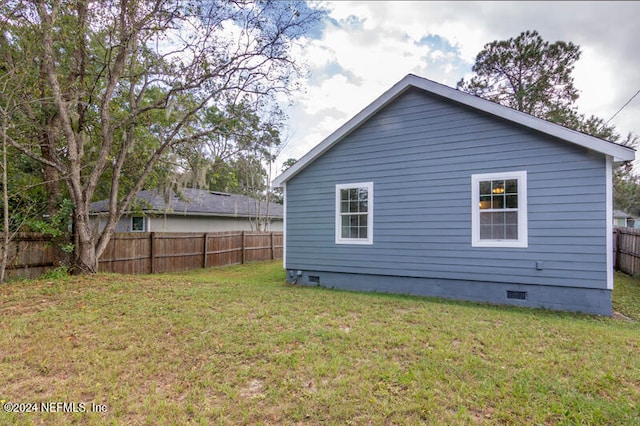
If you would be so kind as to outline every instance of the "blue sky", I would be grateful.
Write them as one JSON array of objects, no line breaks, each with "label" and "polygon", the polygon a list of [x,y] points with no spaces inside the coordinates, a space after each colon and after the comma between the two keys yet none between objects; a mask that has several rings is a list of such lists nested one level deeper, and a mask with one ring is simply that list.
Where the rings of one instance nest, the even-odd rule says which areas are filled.
[{"label": "blue sky", "polygon": [[[289,116],[286,146],[280,156],[279,164],[288,158],[299,158],[407,74],[412,73],[454,87],[461,78],[470,76],[475,57],[486,43],[516,36],[526,30],[537,30],[546,42],[569,41],[581,46],[582,54],[573,73],[575,84],[580,91],[579,111],[609,119],[640,87],[640,2],[398,2],[341,1],[322,3],[328,10],[327,17],[306,41],[306,46],[295,53],[299,62],[306,64],[309,74],[302,82],[305,92],[297,95],[294,104],[286,110]],[[612,121],[622,133],[640,133],[640,94]]]}]

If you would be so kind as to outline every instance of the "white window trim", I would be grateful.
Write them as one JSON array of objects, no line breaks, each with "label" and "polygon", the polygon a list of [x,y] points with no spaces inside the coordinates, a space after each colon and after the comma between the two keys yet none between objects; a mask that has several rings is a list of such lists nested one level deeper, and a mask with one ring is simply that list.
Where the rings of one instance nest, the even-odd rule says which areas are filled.
[{"label": "white window trim", "polygon": [[[369,245],[373,244],[373,205],[374,201],[373,190],[373,182],[360,183],[336,184],[335,197],[335,244],[352,244]],[[368,192],[367,233],[367,239],[347,238],[341,238],[341,223],[340,200],[340,191],[343,189],[348,189],[351,188],[366,188]]]},{"label": "white window trim", "polygon": [[[527,187],[527,171],[515,171],[512,172],[477,174],[471,176],[472,194],[471,200],[472,206],[472,247],[493,247],[516,248],[528,248]],[[506,180],[509,179],[518,179],[518,240],[480,240],[480,233],[479,182],[489,180]]]}]

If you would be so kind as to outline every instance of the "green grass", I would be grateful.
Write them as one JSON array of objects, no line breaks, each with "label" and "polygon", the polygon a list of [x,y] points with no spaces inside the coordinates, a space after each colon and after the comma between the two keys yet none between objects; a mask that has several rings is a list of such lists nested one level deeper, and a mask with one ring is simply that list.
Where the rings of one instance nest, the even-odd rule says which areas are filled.
[{"label": "green grass", "polygon": [[621,273],[616,273],[615,278],[615,282],[613,296],[613,303],[614,309],[629,318],[637,320],[640,320],[640,279]]},{"label": "green grass", "polygon": [[[18,403],[69,402],[106,405],[107,413],[6,413],[0,410],[0,424],[335,424],[637,424],[640,420],[640,322],[555,312],[442,301],[415,297],[357,293],[287,285],[279,262],[156,276],[105,275],[13,283],[0,287],[0,400]],[[617,274],[616,309],[638,320],[638,280]]]}]

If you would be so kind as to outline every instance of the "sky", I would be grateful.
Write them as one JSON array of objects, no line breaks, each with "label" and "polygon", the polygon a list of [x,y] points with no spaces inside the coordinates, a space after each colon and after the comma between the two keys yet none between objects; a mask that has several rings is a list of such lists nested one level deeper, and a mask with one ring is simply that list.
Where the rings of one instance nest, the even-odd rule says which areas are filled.
[{"label": "sky", "polygon": [[[292,105],[285,109],[289,117],[286,144],[279,158],[280,163],[289,158],[298,159],[410,72],[453,88],[463,78],[469,78],[477,53],[489,42],[512,38],[527,30],[536,30],[547,42],[566,41],[580,46],[582,54],[573,71],[574,83],[580,94],[577,104],[580,113],[610,119],[640,88],[640,2],[460,2],[341,1],[322,4],[329,10],[326,18],[309,36],[305,47],[295,52],[296,59],[307,67],[308,75],[302,82],[304,93],[297,94]],[[625,136],[629,131],[640,135],[640,94],[610,122]]]}]

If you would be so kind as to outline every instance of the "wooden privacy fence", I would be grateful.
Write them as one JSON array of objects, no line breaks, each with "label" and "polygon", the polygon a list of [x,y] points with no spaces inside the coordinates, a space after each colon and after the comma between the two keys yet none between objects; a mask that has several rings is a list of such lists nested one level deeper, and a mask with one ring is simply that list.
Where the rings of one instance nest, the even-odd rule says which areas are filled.
[{"label": "wooden privacy fence", "polygon": [[[205,233],[116,233],[99,261],[99,271],[132,274],[172,272],[282,258],[283,254],[283,232],[260,232],[238,231],[237,232]],[[9,262],[7,268],[7,279],[18,278],[33,278],[64,262],[65,254],[55,246],[51,238],[35,233],[19,233],[9,245]],[[614,228],[613,245],[614,269],[633,275],[640,275],[640,229],[628,228]]]},{"label": "wooden privacy fence", "polygon": [[[260,232],[238,231],[215,233],[115,233],[99,261],[98,271],[128,274],[175,272],[193,269],[283,258],[283,232]],[[59,249],[50,237],[35,233],[22,233],[15,236],[9,246],[9,262],[7,268],[7,279],[20,278],[35,278],[48,270],[65,263],[66,254]]]},{"label": "wooden privacy fence", "polygon": [[8,246],[8,260],[5,279],[9,280],[19,278],[31,279],[37,277],[61,263],[64,262],[67,256],[54,242],[54,238],[38,233],[26,232],[22,232],[15,235],[10,242]]},{"label": "wooden privacy fence", "polygon": [[614,269],[632,275],[640,275],[640,229],[630,228],[614,228],[613,248],[614,254]]},{"label": "wooden privacy fence", "polygon": [[210,233],[115,233],[99,260],[99,271],[129,274],[159,273],[184,271],[194,269],[276,259],[283,258],[283,232],[259,232],[240,231],[236,232]]}]

